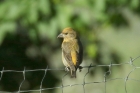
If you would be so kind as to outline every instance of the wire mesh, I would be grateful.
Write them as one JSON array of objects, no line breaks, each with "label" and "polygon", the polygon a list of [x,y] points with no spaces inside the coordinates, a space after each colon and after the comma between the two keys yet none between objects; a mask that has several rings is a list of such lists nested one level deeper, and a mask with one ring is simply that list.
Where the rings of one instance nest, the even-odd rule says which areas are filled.
[{"label": "wire mesh", "polygon": [[[108,93],[106,91],[106,86],[107,88],[106,82],[112,81],[115,80],[124,80],[124,83],[125,93],[128,93],[127,86],[127,81],[131,81],[140,82],[140,80],[134,79],[129,77],[135,70],[140,68],[139,66],[135,66],[133,63],[136,59],[140,58],[140,56],[137,57],[133,59],[134,58],[130,58],[130,61],[128,62],[117,64],[109,63],[111,64],[105,65],[92,65],[92,63],[88,66],[83,66],[82,70],[83,69],[87,68],[88,69],[83,78],[83,79],[82,83],[73,84],[65,85],[63,83],[64,78],[68,75],[69,72],[66,72],[62,77],[61,83],[62,82],[61,86],[48,88],[43,88],[42,85],[44,78],[45,78],[48,71],[59,71],[57,70],[62,71],[65,69],[52,69],[48,68],[48,67],[47,65],[46,69],[38,69],[30,70],[26,70],[26,68],[25,66],[23,71],[11,70],[5,70],[3,66],[3,68],[0,72],[1,73],[0,80],[0,82],[3,76],[3,73],[8,72],[18,72],[23,74],[23,79],[19,86],[18,91],[10,92],[4,91],[0,91],[0,93],[21,93],[25,92],[23,93],[30,92],[36,92],[43,93],[41,92],[45,90],[56,89],[61,89],[62,91],[62,93],[64,93],[63,89],[67,87],[77,86],[81,85],[83,88],[83,93],[86,93],[85,89],[85,85],[89,84],[98,83],[103,83],[104,85],[104,93]],[[29,72],[34,72],[36,71],[44,71],[44,74],[40,83],[40,89],[30,90],[21,90],[22,85],[26,79],[26,73]],[[104,74],[104,78],[103,81],[97,82],[86,82],[86,80],[85,80],[87,75],[89,74],[91,68],[95,68],[98,67],[108,67],[108,72],[107,70]],[[127,74],[125,78],[117,78],[107,79],[107,75],[108,77],[112,72],[112,70],[111,70],[113,66],[120,66],[123,65],[130,65],[132,68],[128,74]]]}]

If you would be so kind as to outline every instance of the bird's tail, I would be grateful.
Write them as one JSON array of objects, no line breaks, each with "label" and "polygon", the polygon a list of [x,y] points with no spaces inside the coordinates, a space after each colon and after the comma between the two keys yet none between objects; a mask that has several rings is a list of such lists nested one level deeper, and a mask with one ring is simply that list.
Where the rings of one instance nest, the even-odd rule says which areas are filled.
[{"label": "bird's tail", "polygon": [[76,78],[76,71],[71,70],[71,78]]}]

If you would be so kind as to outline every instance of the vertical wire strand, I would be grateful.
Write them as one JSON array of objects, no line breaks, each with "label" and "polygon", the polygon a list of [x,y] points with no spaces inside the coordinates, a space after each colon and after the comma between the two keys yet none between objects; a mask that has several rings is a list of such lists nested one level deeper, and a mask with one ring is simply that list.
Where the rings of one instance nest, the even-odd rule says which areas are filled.
[{"label": "vertical wire strand", "polygon": [[25,71],[26,67],[24,67],[23,74],[23,80],[20,85],[19,88],[18,93],[20,93],[20,90],[22,85],[25,80]]},{"label": "vertical wire strand", "polygon": [[84,75],[83,82],[82,87],[83,85],[83,92],[85,93],[85,79],[90,70],[91,66],[92,68],[92,63],[88,66],[88,70],[86,74]]},{"label": "vertical wire strand", "polygon": [[61,81],[63,83],[61,85],[62,89],[62,93],[63,93],[63,88],[64,86],[63,81],[64,77],[68,74],[68,72],[64,74]]},{"label": "vertical wire strand", "polygon": [[[112,62],[111,62],[109,66],[108,64],[108,68],[109,68],[107,72],[105,72],[104,77],[104,81],[105,89],[105,93],[106,93],[106,88],[107,76],[109,76],[111,74]],[[108,75],[108,73],[109,73],[109,74]]]},{"label": "vertical wire strand", "polygon": [[40,88],[40,93],[42,93],[42,85],[45,77],[48,70],[48,65],[47,68],[46,67],[45,72],[43,77],[41,81]]},{"label": "vertical wire strand", "polygon": [[1,81],[3,75],[4,67],[3,68],[1,72],[0,81]]}]

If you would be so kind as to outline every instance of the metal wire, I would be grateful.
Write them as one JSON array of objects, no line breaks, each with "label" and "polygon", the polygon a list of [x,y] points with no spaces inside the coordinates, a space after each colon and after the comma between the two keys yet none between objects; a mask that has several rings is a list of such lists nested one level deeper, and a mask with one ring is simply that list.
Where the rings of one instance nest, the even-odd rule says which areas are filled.
[{"label": "metal wire", "polygon": [[[81,85],[83,88],[83,93],[86,93],[85,85],[89,84],[98,83],[104,83],[104,93],[106,93],[106,82],[109,82],[115,80],[124,80],[125,92],[126,93],[128,93],[127,86],[127,81],[131,81],[140,82],[140,80],[134,79],[129,77],[135,70],[140,68],[140,67],[134,65],[133,63],[136,59],[140,58],[140,56],[137,57],[133,59],[134,58],[130,58],[130,61],[128,62],[117,64],[113,64],[112,62],[108,65],[94,65],[90,64],[89,66],[83,66],[83,70],[84,68],[88,68],[88,69],[86,73],[83,78],[83,82],[78,84],[64,85],[64,82],[63,81],[66,75],[67,77],[68,73],[67,71],[62,77],[61,83],[62,82],[61,86],[49,88],[42,88],[42,84],[44,79],[46,76],[48,70],[59,71],[63,71],[66,69],[50,69],[49,70],[48,65],[46,69],[38,69],[30,70],[26,70],[26,68],[25,66],[23,71],[11,70],[4,70],[4,66],[3,68],[0,72],[1,73],[0,80],[1,81],[3,74],[3,73],[8,72],[16,72],[23,73],[23,79],[19,86],[19,87],[18,91],[13,92],[1,91],[0,92],[1,93],[21,93],[25,92],[23,93],[28,92],[38,92],[42,93],[43,90],[58,89],[62,89],[62,93],[64,93],[63,89],[67,87],[76,86],[77,86]],[[32,90],[21,90],[22,85],[24,82],[26,78],[25,79],[26,75],[26,72],[34,72],[37,71],[44,71],[44,76],[42,78],[40,85],[40,89]],[[85,80],[87,75],[89,74],[91,68],[95,68],[98,67],[108,67],[108,72],[107,70],[104,74],[104,79],[103,81],[95,82],[86,82],[86,80]],[[129,72],[125,78],[119,78],[107,79],[108,76],[112,73],[111,68],[112,70],[113,66],[120,66],[123,65],[128,65],[132,66],[132,68],[130,72]]]}]

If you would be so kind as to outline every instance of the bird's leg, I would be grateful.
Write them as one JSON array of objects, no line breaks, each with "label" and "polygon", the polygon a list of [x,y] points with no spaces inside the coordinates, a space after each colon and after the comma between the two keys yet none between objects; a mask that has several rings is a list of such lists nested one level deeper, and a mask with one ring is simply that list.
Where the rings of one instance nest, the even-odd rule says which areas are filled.
[{"label": "bird's leg", "polygon": [[65,71],[70,71],[70,68],[69,67],[65,67]]},{"label": "bird's leg", "polygon": [[79,71],[80,73],[83,67],[82,66],[78,66]]}]

